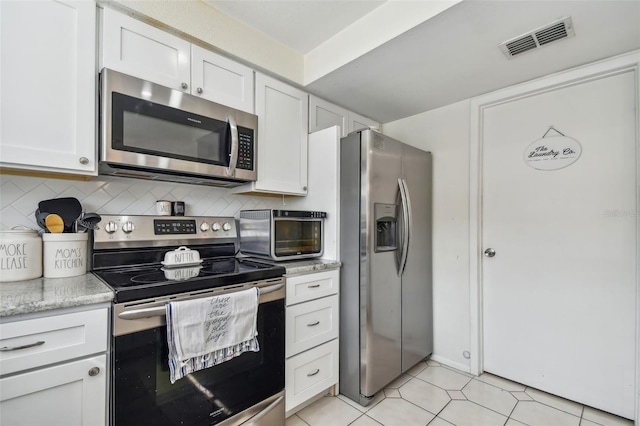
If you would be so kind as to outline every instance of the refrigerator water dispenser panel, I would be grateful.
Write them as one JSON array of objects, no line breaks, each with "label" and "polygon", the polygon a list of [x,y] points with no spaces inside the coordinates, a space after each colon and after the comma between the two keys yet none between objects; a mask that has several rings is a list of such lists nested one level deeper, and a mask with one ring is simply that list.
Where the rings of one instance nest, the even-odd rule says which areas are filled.
[{"label": "refrigerator water dispenser panel", "polygon": [[376,228],[375,245],[374,252],[394,251],[397,250],[398,246],[397,229],[397,204],[389,204],[375,203],[374,206],[375,224]]}]

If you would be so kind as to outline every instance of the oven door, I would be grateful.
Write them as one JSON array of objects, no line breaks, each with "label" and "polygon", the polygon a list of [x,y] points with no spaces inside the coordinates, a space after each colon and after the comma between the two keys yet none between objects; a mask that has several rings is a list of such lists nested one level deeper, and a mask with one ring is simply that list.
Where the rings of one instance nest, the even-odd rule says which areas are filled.
[{"label": "oven door", "polygon": [[[240,424],[245,421],[256,424],[273,424],[274,416],[284,422],[284,367],[285,353],[284,330],[284,283],[267,287],[279,287],[278,292],[261,292],[257,323],[260,351],[246,353],[215,366],[189,374],[172,385],[169,378],[168,355],[166,325],[157,325],[166,319],[162,316],[149,316],[163,308],[163,301],[155,301],[145,304],[130,303],[126,306],[116,305],[114,309],[114,334],[112,350],[111,424],[119,426],[128,425],[195,425]],[[126,329],[117,326],[123,322],[127,322]],[[200,292],[196,297],[208,296]],[[119,334],[119,330],[125,330],[126,334]]]},{"label": "oven door", "polygon": [[283,218],[274,218],[272,225],[273,229],[271,253],[273,258],[276,260],[297,259],[313,257],[320,257],[323,253],[323,219]]}]

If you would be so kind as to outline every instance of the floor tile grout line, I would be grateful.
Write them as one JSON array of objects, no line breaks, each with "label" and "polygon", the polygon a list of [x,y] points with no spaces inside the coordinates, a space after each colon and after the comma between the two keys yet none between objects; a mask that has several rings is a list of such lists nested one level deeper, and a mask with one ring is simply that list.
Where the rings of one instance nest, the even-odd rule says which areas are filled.
[{"label": "floor tile grout line", "polygon": [[[565,410],[537,400],[532,397],[532,396],[528,394],[532,399],[532,400],[528,402],[535,402],[537,403],[553,409],[557,410],[574,417],[579,417],[577,418],[582,419],[582,414],[584,410],[585,405],[578,402],[567,400],[565,401],[572,403],[579,404],[581,407],[581,412],[580,416],[578,416]],[[527,388],[531,388],[541,392],[547,393],[543,391],[535,388],[533,388],[528,386]],[[548,394],[556,398],[562,398],[551,394]],[[587,420],[589,419],[584,419]]]}]

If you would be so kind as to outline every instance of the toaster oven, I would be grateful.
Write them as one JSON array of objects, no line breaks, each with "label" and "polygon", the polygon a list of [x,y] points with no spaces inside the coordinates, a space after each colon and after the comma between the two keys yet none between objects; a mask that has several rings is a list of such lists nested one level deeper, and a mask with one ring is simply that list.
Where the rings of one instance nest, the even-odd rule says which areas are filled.
[{"label": "toaster oven", "polygon": [[327,216],[326,212],[314,211],[282,210],[265,209],[263,210],[244,210],[240,212],[239,228],[240,232],[240,251],[245,254],[279,261],[319,257],[323,255],[324,220]]}]

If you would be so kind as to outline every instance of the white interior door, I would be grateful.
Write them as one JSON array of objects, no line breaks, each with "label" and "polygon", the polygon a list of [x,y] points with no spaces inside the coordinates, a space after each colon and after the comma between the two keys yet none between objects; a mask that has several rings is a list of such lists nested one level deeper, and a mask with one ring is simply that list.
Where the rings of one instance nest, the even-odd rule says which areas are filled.
[{"label": "white interior door", "polygon": [[[494,105],[484,111],[482,130],[482,250],[494,248],[496,255],[482,261],[483,345],[484,370],[548,392],[629,418],[634,417],[636,278],[636,225],[637,221],[636,176],[635,74],[629,71],[559,88]],[[575,163],[557,170],[535,170],[524,161],[525,149],[551,126],[582,144],[582,154]]]}]

